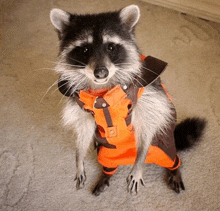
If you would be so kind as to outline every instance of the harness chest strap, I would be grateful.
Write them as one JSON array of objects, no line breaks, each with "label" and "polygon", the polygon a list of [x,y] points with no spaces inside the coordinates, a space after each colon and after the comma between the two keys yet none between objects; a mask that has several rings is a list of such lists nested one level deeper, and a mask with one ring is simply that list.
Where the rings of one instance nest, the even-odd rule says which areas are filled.
[{"label": "harness chest strap", "polygon": [[[123,91],[121,86],[117,86],[112,90],[103,96],[105,97],[99,97],[93,98],[83,91],[80,91],[79,95],[75,95],[75,99],[79,106],[86,111],[90,113],[94,116],[95,113],[94,113],[93,109],[102,109],[107,126],[105,129],[106,136],[105,137],[101,137],[99,129],[99,126],[97,126],[95,141],[99,145],[104,146],[108,148],[116,148],[115,145],[109,144],[109,143],[106,138],[107,137],[116,137],[117,135],[117,129],[113,124],[112,116],[111,115],[109,109],[110,104],[113,105],[117,104],[120,100],[125,99],[129,99],[131,103],[128,110],[127,115],[124,120],[125,121],[127,126],[129,126],[131,122],[132,110],[137,101],[137,100],[142,94],[144,90],[144,88],[137,88],[132,85],[128,86],[130,87],[124,86],[123,87]],[[90,109],[86,108],[85,104],[88,105],[90,104]],[[92,102],[94,101],[92,110],[91,107],[91,102]]]}]

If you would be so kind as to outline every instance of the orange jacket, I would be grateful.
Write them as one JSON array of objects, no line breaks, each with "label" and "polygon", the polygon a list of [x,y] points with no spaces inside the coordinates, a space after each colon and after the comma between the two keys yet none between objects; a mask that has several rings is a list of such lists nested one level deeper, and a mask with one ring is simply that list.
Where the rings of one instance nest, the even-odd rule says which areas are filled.
[{"label": "orange jacket", "polygon": [[[127,84],[123,86],[118,85],[109,90],[108,89],[96,90],[80,90],[79,94],[74,96],[76,101],[82,108],[91,113],[94,117],[97,127],[95,139],[98,145],[98,162],[103,166],[113,170],[109,172],[103,170],[108,174],[113,174],[116,170],[118,165],[123,165],[134,164],[137,154],[135,135],[133,126],[131,124],[131,120],[132,110],[135,104],[144,92],[145,87],[137,87],[131,84],[128,88]],[[149,149],[145,162],[148,163],[154,163],[163,167],[173,170],[179,167],[180,163],[180,159],[176,154],[173,132],[175,127],[175,121],[166,130],[166,136],[156,135]],[[150,77],[154,80],[159,77],[159,74],[149,76],[149,71],[145,81]],[[171,101],[171,99],[169,95],[162,84],[161,86]],[[146,67],[148,68],[151,63]]]}]

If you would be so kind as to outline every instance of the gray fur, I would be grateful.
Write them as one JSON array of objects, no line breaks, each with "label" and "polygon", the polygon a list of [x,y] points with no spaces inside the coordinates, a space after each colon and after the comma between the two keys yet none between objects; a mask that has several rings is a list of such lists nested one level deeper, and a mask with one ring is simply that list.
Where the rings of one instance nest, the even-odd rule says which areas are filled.
[{"label": "gray fur", "polygon": [[164,133],[164,129],[169,125],[171,121],[176,121],[173,119],[172,110],[173,106],[172,105],[167,97],[164,92],[160,92],[152,86],[147,86],[143,94],[139,100],[134,108],[132,115],[132,124],[135,129],[135,133],[137,144],[137,150],[138,154],[134,165],[127,179],[128,183],[128,188],[129,192],[133,193],[134,192],[138,192],[140,181],[143,185],[144,182],[142,177],[143,173],[143,164],[145,163],[145,159],[149,148],[155,135],[159,132],[160,133]]},{"label": "gray fur", "polygon": [[62,120],[64,125],[69,128],[75,131],[76,135],[77,136],[75,141],[76,143],[76,164],[77,170],[76,175],[77,185],[77,189],[79,189],[83,187],[86,179],[84,165],[84,160],[90,145],[93,141],[94,136],[95,128],[96,127],[94,118],[88,113],[82,110],[78,105],[78,104],[71,99],[69,99],[66,104],[66,105],[63,110]]}]

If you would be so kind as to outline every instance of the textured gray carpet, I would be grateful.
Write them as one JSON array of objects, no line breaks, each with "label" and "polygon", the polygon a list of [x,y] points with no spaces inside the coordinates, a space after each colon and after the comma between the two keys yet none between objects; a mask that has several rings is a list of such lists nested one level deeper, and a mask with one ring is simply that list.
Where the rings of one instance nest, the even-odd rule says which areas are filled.
[{"label": "textured gray carpet", "polygon": [[[40,0],[26,0],[12,1],[1,1],[1,37],[0,118],[0,210],[9,211],[57,211],[80,210],[127,210],[131,211],[140,210],[155,211],[159,210],[210,211],[220,210],[220,99],[220,24],[208,22],[191,16],[183,15],[177,12],[138,1],[99,1],[73,0],[69,1],[59,0],[48,1]],[[49,12],[51,8],[57,7],[78,13],[97,12],[119,9],[132,3],[139,5],[141,10],[141,19],[136,31],[138,43],[145,55],[152,55],[168,62],[169,66],[163,75],[162,79],[173,98],[178,114],[178,120],[195,115],[208,118],[209,124],[202,142],[194,149],[180,154],[183,162],[181,170],[186,189],[178,195],[166,187],[164,180],[164,170],[157,166],[151,165],[146,166],[144,177],[147,186],[141,189],[138,195],[130,196],[126,190],[126,178],[132,166],[120,167],[106,192],[98,197],[91,196],[91,192],[101,172],[100,166],[96,163],[96,154],[92,147],[85,163],[87,174],[87,183],[84,189],[76,191],[74,180],[75,174],[75,154],[73,141],[74,137],[71,132],[63,130],[59,123],[60,119],[60,113],[64,100],[54,85],[46,94],[47,90],[59,77],[52,72],[56,58],[58,45],[57,37],[49,18]]]}]

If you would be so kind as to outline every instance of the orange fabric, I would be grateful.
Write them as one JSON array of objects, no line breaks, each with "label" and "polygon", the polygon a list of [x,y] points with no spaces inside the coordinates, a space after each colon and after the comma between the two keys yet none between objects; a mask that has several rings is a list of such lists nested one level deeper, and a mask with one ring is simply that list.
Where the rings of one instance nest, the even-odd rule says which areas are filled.
[{"label": "orange fabric", "polygon": [[117,166],[114,170],[109,172],[104,170],[104,167],[103,169],[103,173],[104,173],[108,175],[112,175],[118,170]]},{"label": "orange fabric", "polygon": [[[119,165],[131,165],[135,163],[135,160],[137,155],[136,144],[135,140],[130,139],[129,142],[129,146],[133,143],[133,147],[125,147],[127,148],[121,149],[111,149],[103,147],[100,148],[98,155],[98,161],[101,165],[106,166],[108,166],[108,168],[114,168],[118,166]],[[151,145],[149,148],[148,153],[145,160],[145,163],[153,163],[163,167],[172,169],[175,163],[175,160],[173,160],[163,151],[158,147],[156,146]],[[177,167],[178,168],[180,164],[180,161]]]},{"label": "orange fabric", "polygon": [[171,102],[173,102],[171,95],[170,95],[163,84],[161,84],[161,86],[163,89],[165,93]]},{"label": "orange fabric", "polygon": [[[112,120],[114,127],[109,128],[105,119],[103,109],[97,109],[93,106],[97,97],[97,96],[91,94],[86,91],[81,90],[79,94],[80,99],[84,104],[85,102],[84,109],[88,109],[93,111],[95,115],[94,116],[97,125],[101,136],[107,138],[108,142],[113,145],[117,145],[118,150],[119,148],[124,148],[125,144],[126,146],[130,146],[132,145],[128,141],[133,133],[132,128],[131,126],[127,127],[125,120],[128,114],[128,106],[132,103],[130,99],[127,98],[127,94],[123,91],[119,85],[117,86],[116,86],[112,89],[106,92],[105,91],[102,97],[106,100],[105,101],[110,105],[108,108],[111,115]],[[138,98],[140,98],[144,90],[144,88],[140,88],[138,94]],[[113,129],[114,133],[110,133]]]},{"label": "orange fabric", "polygon": [[[177,154],[176,156],[178,157],[179,161],[177,165],[174,167],[170,167],[167,169],[172,170],[177,170],[175,169],[179,168],[180,164],[181,166],[181,161],[179,156]],[[175,158],[175,162],[176,160],[177,158]]]},{"label": "orange fabric", "polygon": [[146,57],[147,56],[141,55],[140,56],[142,61],[144,61],[144,60]]},{"label": "orange fabric", "polygon": [[[127,98],[127,94],[123,91],[119,85],[110,90],[101,90],[97,91],[89,90],[85,91],[81,90],[79,94],[80,100],[85,103],[84,108],[93,111],[95,120],[98,127],[99,133],[102,137],[107,139],[108,143],[116,146],[116,149],[108,148],[101,146],[98,153],[98,162],[103,166],[110,168],[117,168],[118,165],[125,165],[134,164],[137,155],[135,135],[132,125],[127,126],[125,120],[128,114],[128,105],[132,103],[130,99]],[[173,160],[162,150],[159,147],[151,145],[147,154],[145,162],[148,163],[153,163],[166,168],[172,168],[175,163],[175,159]],[[112,120],[114,127],[108,127],[104,114],[103,109],[97,109],[93,106],[97,97],[102,97],[110,105],[108,108],[111,115]],[[138,100],[144,92],[144,87],[139,89],[138,96]],[[113,170],[115,171],[105,173],[109,174],[113,174],[117,169]],[[168,96],[169,96],[164,86],[162,86]],[[178,168],[179,167],[180,163],[179,161]],[[110,132],[114,131],[114,133]]]}]

